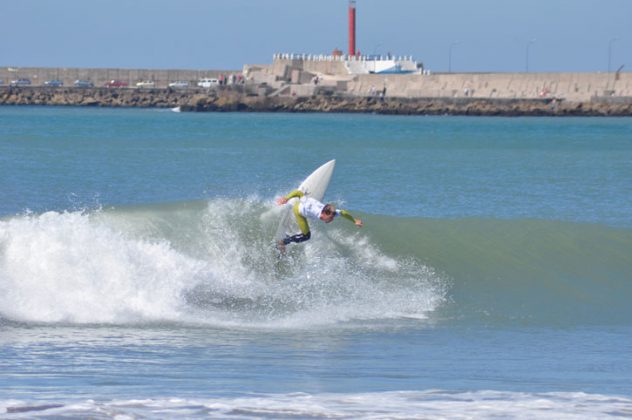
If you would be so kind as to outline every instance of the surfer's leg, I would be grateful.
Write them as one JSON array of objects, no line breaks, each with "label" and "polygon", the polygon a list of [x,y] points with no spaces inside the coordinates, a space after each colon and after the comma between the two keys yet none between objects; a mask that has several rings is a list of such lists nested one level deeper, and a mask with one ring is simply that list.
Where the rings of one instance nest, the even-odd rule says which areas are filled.
[{"label": "surfer's leg", "polygon": [[293,208],[293,212],[300,230],[303,235],[309,235],[310,231],[310,229],[306,218],[300,214],[299,208],[300,204],[300,202],[298,202],[294,204]]},{"label": "surfer's leg", "polygon": [[293,212],[294,214],[301,233],[292,236],[286,237],[283,241],[286,245],[291,242],[295,242],[297,243],[306,241],[311,238],[311,234],[309,226],[306,218],[301,215],[299,211],[299,203],[296,203],[293,207]]},{"label": "surfer's leg", "polygon": [[310,239],[311,238],[311,234],[309,231],[306,235],[302,233],[291,236],[289,236],[284,239],[283,238],[283,243],[286,245],[292,242],[298,243],[306,241]]}]

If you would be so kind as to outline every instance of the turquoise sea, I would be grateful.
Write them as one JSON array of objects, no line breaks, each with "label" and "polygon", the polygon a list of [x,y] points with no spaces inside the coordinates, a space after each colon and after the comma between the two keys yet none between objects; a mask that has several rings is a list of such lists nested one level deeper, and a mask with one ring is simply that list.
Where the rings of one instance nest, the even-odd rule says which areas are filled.
[{"label": "turquoise sea", "polygon": [[[632,118],[552,118],[414,117],[334,114],[176,113],[165,110],[31,107],[0,107],[0,418],[290,418],[432,418],[632,418]],[[273,199],[294,189],[311,171],[332,158],[338,161],[326,198],[365,220],[362,230],[343,220],[328,225],[312,222],[312,239],[279,258],[271,242],[280,212]]]}]

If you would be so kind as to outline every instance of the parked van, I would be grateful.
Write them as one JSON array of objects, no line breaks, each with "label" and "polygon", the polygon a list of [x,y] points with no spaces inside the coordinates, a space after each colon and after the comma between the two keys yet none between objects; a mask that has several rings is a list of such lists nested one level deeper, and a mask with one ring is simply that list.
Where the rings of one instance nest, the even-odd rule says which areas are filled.
[{"label": "parked van", "polygon": [[203,78],[199,80],[197,84],[199,87],[208,88],[219,86],[219,80],[215,78]]},{"label": "parked van", "polygon": [[50,87],[61,87],[63,86],[63,82],[60,80],[55,79],[53,80],[46,80],[44,83],[45,86]]},{"label": "parked van", "polygon": [[136,87],[139,88],[154,88],[155,86],[155,85],[154,81],[147,80],[145,81],[140,81],[136,83]]},{"label": "parked van", "polygon": [[10,83],[11,86],[30,86],[31,84],[31,80],[29,79],[23,78],[19,78],[21,79],[13,80]]},{"label": "parked van", "polygon": [[189,86],[189,82],[187,81],[173,81],[175,82],[171,82],[167,85],[171,88],[188,88]]},{"label": "parked van", "polygon": [[107,82],[106,82],[104,86],[108,88],[124,88],[128,87],[128,82],[120,80],[111,80]]},{"label": "parked van", "polygon": [[94,83],[88,80],[75,80],[73,84],[75,87],[84,88],[90,88],[94,87]]}]

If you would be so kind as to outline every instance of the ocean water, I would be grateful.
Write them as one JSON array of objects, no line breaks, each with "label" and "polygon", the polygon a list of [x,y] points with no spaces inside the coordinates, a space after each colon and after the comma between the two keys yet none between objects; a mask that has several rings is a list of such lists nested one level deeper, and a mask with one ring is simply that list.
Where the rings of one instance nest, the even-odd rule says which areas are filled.
[{"label": "ocean water", "polygon": [[[157,110],[27,107],[0,107],[0,418],[240,418],[632,418],[632,118],[490,118],[296,114],[188,114]],[[338,161],[326,198],[365,220],[362,230],[343,220],[328,225],[312,222],[313,238],[279,258],[271,242],[280,214],[274,198],[296,187],[312,170],[333,157]]]}]

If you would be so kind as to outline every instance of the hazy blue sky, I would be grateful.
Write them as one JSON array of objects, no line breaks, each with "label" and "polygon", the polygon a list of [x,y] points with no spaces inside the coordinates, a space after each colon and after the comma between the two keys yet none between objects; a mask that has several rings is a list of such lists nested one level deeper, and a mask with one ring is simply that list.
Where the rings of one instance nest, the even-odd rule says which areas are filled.
[{"label": "hazy blue sky", "polygon": [[[14,66],[162,68],[213,69],[240,69],[244,63],[270,63],[274,52],[330,53],[334,48],[347,49],[347,0],[0,0],[0,65]],[[607,71],[610,48],[613,70],[625,63],[625,70],[632,71],[632,0],[357,0],[357,47],[363,54],[386,53],[412,55],[433,71],[447,71],[452,44],[452,71],[525,71],[528,51],[530,71]]]}]

